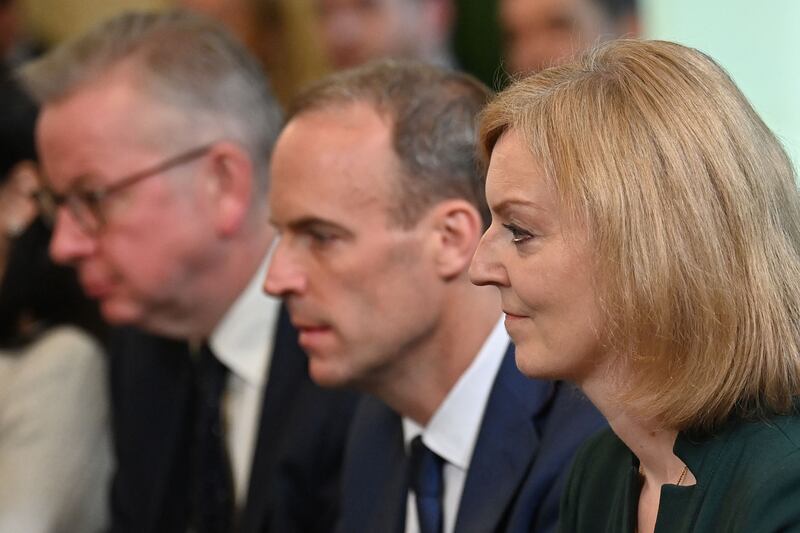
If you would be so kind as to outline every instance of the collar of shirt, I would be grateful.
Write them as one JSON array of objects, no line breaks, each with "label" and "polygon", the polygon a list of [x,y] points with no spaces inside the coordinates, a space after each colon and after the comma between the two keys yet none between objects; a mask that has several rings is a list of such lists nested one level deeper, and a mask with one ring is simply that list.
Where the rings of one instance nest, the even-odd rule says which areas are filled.
[{"label": "collar of shirt", "polygon": [[216,357],[234,374],[253,386],[264,386],[266,378],[278,315],[280,308],[280,300],[266,295],[262,290],[263,282],[271,256],[271,251],[267,255],[247,287],[232,305],[211,335],[209,343]]},{"label": "collar of shirt", "polygon": [[424,444],[450,464],[466,471],[469,465],[481,424],[485,407],[497,373],[507,350],[510,340],[501,318],[487,338],[477,356],[449,392],[425,429],[406,417],[402,418],[405,444],[407,450],[412,439],[421,433]]}]

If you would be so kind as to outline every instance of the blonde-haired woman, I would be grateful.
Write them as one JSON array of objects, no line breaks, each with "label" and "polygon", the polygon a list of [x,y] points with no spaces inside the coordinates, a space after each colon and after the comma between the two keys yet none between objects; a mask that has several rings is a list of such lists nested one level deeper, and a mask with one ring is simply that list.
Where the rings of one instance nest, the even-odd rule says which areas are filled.
[{"label": "blonde-haired woman", "polygon": [[725,73],[711,59],[694,50],[668,42],[620,41],[605,45],[574,62],[519,81],[498,96],[482,114],[481,143],[489,162],[486,193],[494,218],[475,256],[471,274],[475,283],[497,285],[502,296],[508,330],[517,345],[517,365],[529,376],[569,379],[578,384],[607,418],[612,429],[588,443],[577,458],[562,503],[561,529],[566,532],[800,531],[800,418],[795,401],[800,393],[800,205],[792,167],[779,143]]}]

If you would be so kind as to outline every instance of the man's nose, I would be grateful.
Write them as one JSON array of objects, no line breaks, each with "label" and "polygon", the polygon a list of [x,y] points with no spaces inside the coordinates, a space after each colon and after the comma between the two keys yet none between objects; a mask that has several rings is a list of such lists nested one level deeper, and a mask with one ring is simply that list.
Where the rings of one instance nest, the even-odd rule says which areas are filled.
[{"label": "man's nose", "polygon": [[96,245],[96,240],[84,230],[66,208],[60,208],[57,213],[53,229],[49,250],[51,258],[57,263],[64,264],[74,264],[95,251]]},{"label": "man's nose", "polygon": [[264,291],[273,296],[280,297],[284,297],[290,294],[301,294],[306,290],[307,284],[307,277],[298,263],[294,260],[287,244],[283,238],[279,238],[271,259],[269,269],[265,278],[263,286]]}]

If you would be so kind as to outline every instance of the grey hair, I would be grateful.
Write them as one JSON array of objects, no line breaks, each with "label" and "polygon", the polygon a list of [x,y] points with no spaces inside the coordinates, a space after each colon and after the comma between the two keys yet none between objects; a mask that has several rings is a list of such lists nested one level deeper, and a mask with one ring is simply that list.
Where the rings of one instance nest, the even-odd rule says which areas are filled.
[{"label": "grey hair", "polygon": [[128,12],[109,19],[73,40],[66,42],[40,59],[23,66],[18,75],[23,85],[39,104],[44,105],[64,98],[85,85],[96,81],[122,64],[131,64],[141,75],[140,82],[148,93],[158,101],[186,110],[186,117],[202,127],[193,129],[207,136],[209,129],[243,145],[250,153],[266,188],[266,166],[281,126],[281,110],[256,59],[227,31],[210,19],[181,9],[162,11],[142,11]]},{"label": "grey hair", "polygon": [[458,197],[469,201],[480,213],[486,228],[491,221],[484,194],[484,173],[476,157],[477,129],[477,115],[493,94],[486,86],[471,76],[444,68],[411,61],[381,60],[332,75],[309,87],[296,98],[289,110],[289,120],[297,115],[330,107],[364,102],[374,107],[376,111],[391,121],[393,147],[403,171],[399,184],[400,194],[392,215],[404,227],[413,226],[424,212],[437,202]]}]

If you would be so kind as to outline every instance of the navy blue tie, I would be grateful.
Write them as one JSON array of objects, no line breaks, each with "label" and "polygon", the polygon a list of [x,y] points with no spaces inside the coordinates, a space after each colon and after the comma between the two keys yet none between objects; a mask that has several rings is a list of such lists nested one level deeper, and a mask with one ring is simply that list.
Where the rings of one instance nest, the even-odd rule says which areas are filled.
[{"label": "navy blue tie", "polygon": [[198,362],[198,388],[196,424],[196,436],[194,512],[193,520],[196,533],[226,533],[231,530],[234,512],[232,474],[225,445],[221,409],[221,400],[227,376],[227,368],[216,358],[206,344],[201,349]]},{"label": "navy blue tie", "polygon": [[420,533],[441,533],[443,528],[443,506],[442,501],[444,484],[442,470],[444,460],[425,446],[420,435],[412,439],[409,463],[409,469],[410,486],[415,494],[420,529]]}]

